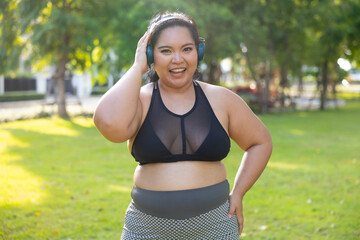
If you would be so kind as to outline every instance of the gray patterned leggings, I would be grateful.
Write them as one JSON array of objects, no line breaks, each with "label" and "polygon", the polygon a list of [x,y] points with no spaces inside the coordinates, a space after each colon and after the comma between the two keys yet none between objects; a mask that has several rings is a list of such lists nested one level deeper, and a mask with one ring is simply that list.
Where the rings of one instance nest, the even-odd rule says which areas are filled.
[{"label": "gray patterned leggings", "polygon": [[[203,188],[189,190],[162,192],[157,202],[156,198],[158,191],[144,191],[140,190],[141,194],[132,192],[133,199],[128,208],[125,215],[125,222],[121,238],[121,240],[152,239],[161,240],[167,240],[176,239],[180,240],[203,239],[209,240],[214,239],[220,239],[239,240],[238,225],[235,213],[232,218],[228,218],[229,203],[228,199],[229,189],[228,181]],[[209,207],[211,202],[216,205],[197,215],[183,215],[186,216],[179,219],[167,216],[154,216],[160,211],[150,212],[149,206],[143,207],[138,207],[137,203],[142,204],[148,195],[150,202],[154,202],[154,209],[158,208],[158,201],[162,202],[165,208],[169,205],[173,207],[173,202],[179,204],[178,199],[185,199],[180,207],[186,210],[186,205],[190,207],[191,202],[196,206],[202,203]],[[211,194],[218,193],[215,198],[207,196],[207,193]],[[180,213],[179,209],[175,209],[174,212]],[[219,199],[224,199],[225,196],[225,200],[219,203]],[[186,201],[189,197],[191,201]],[[144,208],[148,212],[144,213]],[[228,190],[223,192],[224,188]],[[164,198],[165,192],[167,196]]]}]

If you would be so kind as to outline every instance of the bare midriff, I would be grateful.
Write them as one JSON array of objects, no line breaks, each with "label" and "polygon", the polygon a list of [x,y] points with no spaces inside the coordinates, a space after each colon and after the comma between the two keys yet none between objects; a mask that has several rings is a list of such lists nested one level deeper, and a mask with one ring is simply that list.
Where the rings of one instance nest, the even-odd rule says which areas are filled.
[{"label": "bare midriff", "polygon": [[134,175],[134,184],[138,187],[144,189],[158,191],[167,191],[191,189],[200,188],[216,184],[225,180],[226,178],[226,170],[224,164],[220,161],[213,162],[199,161],[177,161],[179,162],[165,163],[153,163],[137,166]]}]

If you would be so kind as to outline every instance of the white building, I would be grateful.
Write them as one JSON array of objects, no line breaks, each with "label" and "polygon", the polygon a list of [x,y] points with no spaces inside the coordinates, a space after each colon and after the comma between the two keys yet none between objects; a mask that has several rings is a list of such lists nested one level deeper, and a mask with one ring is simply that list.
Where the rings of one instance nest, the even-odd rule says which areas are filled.
[{"label": "white building", "polygon": [[[86,97],[90,96],[92,90],[92,86],[91,77],[89,73],[85,73],[80,75],[75,73],[72,77],[71,81],[67,78],[66,83],[67,93],[70,94],[74,95],[80,98]],[[36,87],[35,91],[38,93],[45,94],[47,93],[47,89],[50,85],[51,71],[45,71],[40,73],[34,74],[34,75],[36,82]],[[4,94],[5,92],[5,78],[4,76],[0,76],[0,94]],[[71,82],[73,90],[72,91],[70,87],[70,82]]]}]

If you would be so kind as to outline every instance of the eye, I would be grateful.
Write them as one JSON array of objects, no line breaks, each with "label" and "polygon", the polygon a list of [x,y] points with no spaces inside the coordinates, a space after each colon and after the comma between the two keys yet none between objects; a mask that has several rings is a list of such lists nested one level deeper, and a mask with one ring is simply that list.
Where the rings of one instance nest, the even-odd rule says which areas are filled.
[{"label": "eye", "polygon": [[172,52],[168,49],[163,49],[159,52],[166,54]]},{"label": "eye", "polygon": [[193,48],[191,47],[188,47],[184,48],[184,50],[185,52],[189,52],[193,50]]}]

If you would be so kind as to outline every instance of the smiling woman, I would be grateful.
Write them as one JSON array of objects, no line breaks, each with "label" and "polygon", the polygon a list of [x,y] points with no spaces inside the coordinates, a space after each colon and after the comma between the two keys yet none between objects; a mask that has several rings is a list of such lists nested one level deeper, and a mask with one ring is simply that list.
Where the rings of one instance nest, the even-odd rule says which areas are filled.
[{"label": "smiling woman", "polygon": [[[132,200],[127,210],[122,235],[122,240],[143,239],[238,239],[243,227],[242,198],[259,177],[266,165],[272,150],[272,142],[268,131],[240,97],[227,89],[197,81],[197,68],[204,55],[204,40],[199,35],[195,21],[185,14],[177,13],[166,13],[157,16],[151,21],[148,30],[139,41],[133,66],[100,100],[94,114],[95,125],[106,138],[114,142],[128,141],[128,149],[139,164],[134,172],[134,185],[131,192]],[[230,149],[230,137],[246,152],[235,181],[231,194],[224,164],[220,161],[226,157]],[[142,75],[148,71],[149,84],[141,86]]]}]

